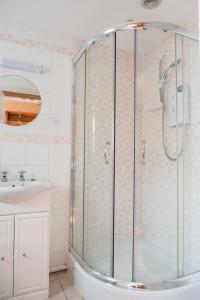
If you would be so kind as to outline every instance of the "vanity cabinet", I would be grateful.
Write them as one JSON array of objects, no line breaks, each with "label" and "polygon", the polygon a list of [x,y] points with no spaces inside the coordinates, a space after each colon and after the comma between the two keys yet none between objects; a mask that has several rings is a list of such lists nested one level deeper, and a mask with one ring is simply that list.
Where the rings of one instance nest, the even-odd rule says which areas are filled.
[{"label": "vanity cabinet", "polygon": [[14,232],[14,216],[0,216],[0,299],[6,299],[12,296],[13,290],[13,254]]},{"label": "vanity cabinet", "polygon": [[35,213],[29,214],[19,215],[15,216],[15,232],[14,261],[14,296],[31,293],[37,290],[48,288],[48,279],[47,274],[49,270],[48,253],[48,213]]},{"label": "vanity cabinet", "polygon": [[[48,299],[43,295],[48,295],[48,289],[49,281],[48,277],[49,271],[49,235],[48,212],[43,212],[41,213],[21,214],[17,215],[0,217],[0,258],[1,256],[0,265],[0,299],[29,299],[33,300]],[[46,291],[42,294],[37,293],[40,291]]]}]

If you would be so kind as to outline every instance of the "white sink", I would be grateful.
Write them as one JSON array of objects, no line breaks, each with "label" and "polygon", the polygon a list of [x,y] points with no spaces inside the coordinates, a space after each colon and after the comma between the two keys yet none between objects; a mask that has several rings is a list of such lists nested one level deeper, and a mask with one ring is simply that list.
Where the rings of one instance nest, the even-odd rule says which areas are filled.
[{"label": "white sink", "polygon": [[38,197],[38,195],[50,190],[52,185],[47,181],[26,181],[22,182],[18,181],[10,181],[6,182],[0,182],[0,202],[7,203],[17,203],[21,202],[34,200],[34,198]]},{"label": "white sink", "polygon": [[12,187],[27,186],[32,185],[32,184],[40,182],[41,181],[37,181],[33,180],[34,181],[23,181],[25,182],[19,181],[14,181],[0,182],[0,188],[5,187]]}]

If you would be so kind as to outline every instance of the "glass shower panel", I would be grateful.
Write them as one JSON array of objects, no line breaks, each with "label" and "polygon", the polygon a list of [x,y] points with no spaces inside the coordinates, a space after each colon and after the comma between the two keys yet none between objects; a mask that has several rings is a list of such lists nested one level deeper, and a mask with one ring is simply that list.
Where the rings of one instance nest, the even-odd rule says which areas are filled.
[{"label": "glass shower panel", "polygon": [[124,31],[117,33],[116,54],[116,106],[115,155],[115,212],[114,253],[114,277],[123,280],[132,281],[132,268],[133,246],[133,199],[134,151],[134,43],[135,31]]},{"label": "glass shower panel", "polygon": [[183,258],[184,252],[183,254],[184,249],[183,245],[184,239],[184,189],[183,185],[184,175],[184,156],[185,152],[184,139],[184,99],[183,76],[183,40],[181,35],[176,35],[175,37],[176,57],[177,61],[180,61],[180,63],[176,65],[176,82],[177,98],[176,102],[177,122],[177,155],[178,153],[177,160],[177,213],[178,211],[177,218],[177,227],[178,225],[177,232],[177,277],[182,277],[184,272],[183,269]]},{"label": "glass shower panel", "polygon": [[[184,263],[184,275],[185,275],[199,271],[200,267],[200,258],[199,254],[200,244],[200,212],[199,208],[200,182],[200,171],[199,167],[200,163],[200,138],[200,118],[199,114],[200,108],[200,103],[199,99],[200,91],[200,74],[199,51],[199,42],[183,36],[182,38],[183,68],[183,84],[182,91],[184,102],[184,145],[183,143],[184,151],[183,167],[184,171],[183,183],[184,205],[183,209],[184,223],[184,249],[183,253]],[[177,36],[177,44],[180,43],[181,36]]]},{"label": "glass shower panel", "polygon": [[84,224],[84,258],[87,264],[95,270],[107,275],[111,276],[113,267],[113,193],[114,145],[114,82],[115,78],[114,73],[115,58],[114,53],[114,35],[110,35],[93,44],[87,51],[86,56],[86,91],[85,150],[85,179]]},{"label": "glass shower panel", "polygon": [[83,183],[84,175],[84,127],[85,95],[85,52],[76,64],[74,72],[75,85],[74,96],[74,147],[73,151],[74,159],[74,164],[73,189],[73,213],[71,221],[73,225],[72,230],[72,244],[75,251],[81,256],[83,256],[83,208],[84,186],[84,181]]},{"label": "glass shower panel", "polygon": [[135,114],[137,117],[135,123],[135,197],[134,210],[135,214],[134,221],[134,245],[133,280],[138,282],[160,282],[177,277],[177,159],[176,136],[176,113],[175,109],[176,99],[176,69],[175,46],[175,34],[166,32],[155,29],[149,30],[138,30],[137,35],[137,52],[136,79]]}]

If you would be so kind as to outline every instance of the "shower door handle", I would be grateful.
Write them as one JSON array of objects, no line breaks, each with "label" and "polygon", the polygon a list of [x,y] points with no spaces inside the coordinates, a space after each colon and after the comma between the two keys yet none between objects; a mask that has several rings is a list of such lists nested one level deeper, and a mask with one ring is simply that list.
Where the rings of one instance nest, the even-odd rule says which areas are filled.
[{"label": "shower door handle", "polygon": [[144,163],[145,165],[146,151],[146,142],[144,139],[142,142],[142,161],[141,159],[143,165]]},{"label": "shower door handle", "polygon": [[104,149],[104,159],[106,164],[109,164],[109,161],[107,153],[107,147],[110,146],[110,142],[108,141],[106,141]]}]

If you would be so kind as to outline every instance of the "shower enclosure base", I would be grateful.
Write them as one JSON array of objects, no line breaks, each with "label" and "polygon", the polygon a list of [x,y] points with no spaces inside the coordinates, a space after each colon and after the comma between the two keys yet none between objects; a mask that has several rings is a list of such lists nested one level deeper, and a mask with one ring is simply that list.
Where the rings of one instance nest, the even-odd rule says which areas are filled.
[{"label": "shower enclosure base", "polygon": [[200,300],[200,273],[198,273],[176,280],[177,284],[180,284],[181,286],[172,289],[158,290],[155,291],[151,290],[141,290],[132,288],[123,288],[104,282],[93,277],[86,272],[80,265],[73,256],[69,253],[68,255],[70,268],[72,272],[74,279],[75,284],[81,295],[85,300]]}]

